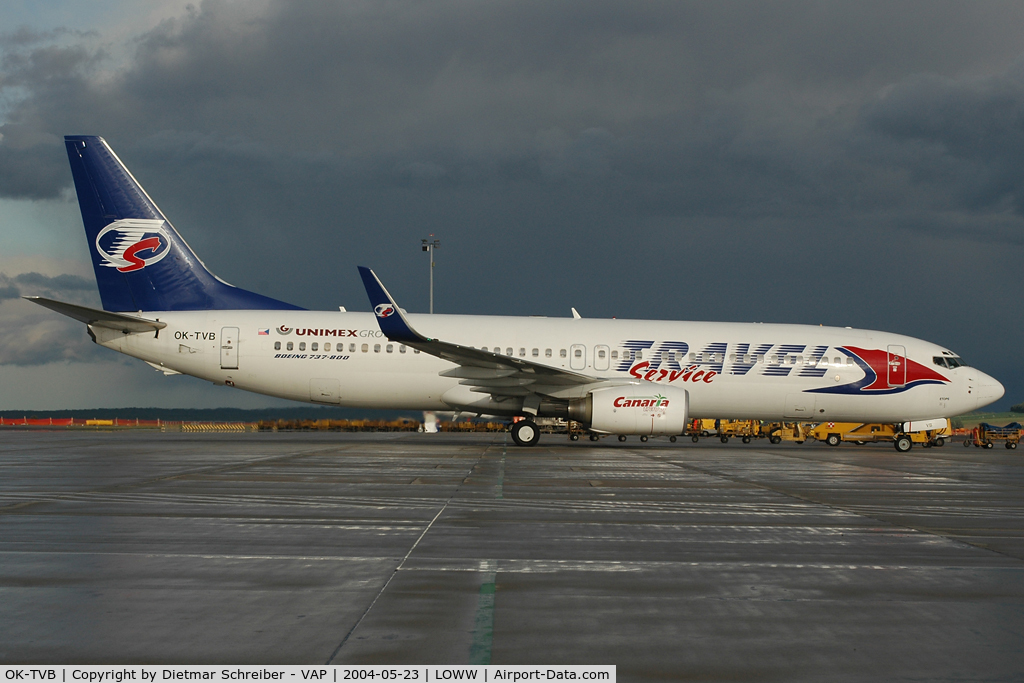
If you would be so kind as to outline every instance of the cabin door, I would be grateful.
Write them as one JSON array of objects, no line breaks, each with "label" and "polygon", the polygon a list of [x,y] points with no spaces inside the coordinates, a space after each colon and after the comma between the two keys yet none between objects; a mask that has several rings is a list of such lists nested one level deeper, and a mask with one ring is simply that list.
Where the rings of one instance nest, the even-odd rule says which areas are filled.
[{"label": "cabin door", "polygon": [[239,328],[235,327],[223,327],[221,331],[220,346],[221,369],[238,369],[238,354],[237,350],[239,333]]},{"label": "cabin door", "polygon": [[889,387],[902,387],[906,385],[907,367],[906,350],[904,346],[898,345],[889,345],[887,352],[887,378]]}]

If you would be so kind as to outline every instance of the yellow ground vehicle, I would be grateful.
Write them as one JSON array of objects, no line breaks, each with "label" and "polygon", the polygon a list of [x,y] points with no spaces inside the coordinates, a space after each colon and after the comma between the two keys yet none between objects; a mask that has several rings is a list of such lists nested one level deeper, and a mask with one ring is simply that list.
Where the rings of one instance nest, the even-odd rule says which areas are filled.
[{"label": "yellow ground vehicle", "polygon": [[[903,434],[902,425],[881,423],[857,423],[828,422],[812,425],[808,431],[808,437],[823,441],[831,446],[837,446],[844,441],[861,444],[869,442],[894,442],[898,434]],[[948,428],[911,432],[907,433],[913,443],[920,444],[925,447],[942,446],[949,437]]]},{"label": "yellow ground vehicle", "polygon": [[803,443],[808,437],[808,431],[812,425],[805,423],[789,423],[767,422],[762,424],[760,430],[762,435],[766,436],[772,444],[777,444],[783,441],[789,441],[797,443]]},{"label": "yellow ground vehicle", "polygon": [[701,437],[707,437],[717,433],[718,428],[717,426],[718,420],[714,419],[705,419],[695,418],[688,421],[685,435],[689,435],[694,443],[698,442]]},{"label": "yellow ground vehicle", "polygon": [[722,443],[727,443],[731,437],[741,438],[744,444],[750,443],[752,439],[760,437],[760,421],[756,420],[719,420],[717,433]]}]

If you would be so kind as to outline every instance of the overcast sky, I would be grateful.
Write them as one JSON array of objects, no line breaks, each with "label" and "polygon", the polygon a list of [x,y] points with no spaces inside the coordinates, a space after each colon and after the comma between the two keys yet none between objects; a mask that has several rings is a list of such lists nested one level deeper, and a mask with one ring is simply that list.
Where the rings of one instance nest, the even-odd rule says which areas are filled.
[{"label": "overcast sky", "polygon": [[63,142],[63,134],[101,134],[213,272],[236,285],[309,308],[370,310],[355,267],[372,266],[406,309],[426,311],[428,269],[419,238],[438,235],[435,304],[437,312],[566,315],[574,305],[584,316],[817,323],[888,330],[944,344],[1008,386],[1002,405],[1024,401],[1021,299],[1024,219],[1024,2],[710,2],[262,1],[158,2],[27,0],[0,6],[0,409],[141,406],[263,406],[276,402],[187,378],[165,378],[144,364],[92,345],[81,326],[17,298],[34,294],[99,305]]}]

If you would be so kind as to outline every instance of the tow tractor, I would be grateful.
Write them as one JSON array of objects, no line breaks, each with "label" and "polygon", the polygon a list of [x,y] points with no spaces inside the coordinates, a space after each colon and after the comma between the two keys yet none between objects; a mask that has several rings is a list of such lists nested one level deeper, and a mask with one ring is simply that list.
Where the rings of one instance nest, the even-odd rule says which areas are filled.
[{"label": "tow tractor", "polygon": [[949,437],[949,428],[948,421],[942,419],[929,421],[925,424],[913,423],[898,424],[878,423],[857,423],[827,422],[814,425],[808,432],[810,437],[826,443],[831,446],[836,446],[845,441],[860,444],[871,442],[895,442],[901,435],[909,438],[911,444],[919,444],[925,447],[941,447]]},{"label": "tow tractor", "polygon": [[767,422],[761,425],[760,429],[761,433],[767,436],[771,444],[780,444],[783,440],[800,444],[804,442],[808,437],[809,429],[813,426],[805,423],[789,423]]}]

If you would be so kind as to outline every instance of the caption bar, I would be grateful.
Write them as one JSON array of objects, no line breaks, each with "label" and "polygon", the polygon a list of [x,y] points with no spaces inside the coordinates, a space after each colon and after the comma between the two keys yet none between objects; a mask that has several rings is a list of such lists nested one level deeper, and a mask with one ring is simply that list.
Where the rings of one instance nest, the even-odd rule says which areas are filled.
[{"label": "caption bar", "polygon": [[463,681],[514,683],[529,681],[593,681],[615,683],[617,668],[613,665],[506,665],[409,665],[397,666],[375,665],[336,665],[316,667],[292,665],[272,666],[226,665],[217,666],[161,665],[116,666],[98,665],[74,666],[27,666],[0,666],[1,683],[175,683],[181,681],[211,681],[225,683],[236,683],[242,681],[276,681],[322,683],[345,683],[351,681],[413,681],[420,683]]}]

